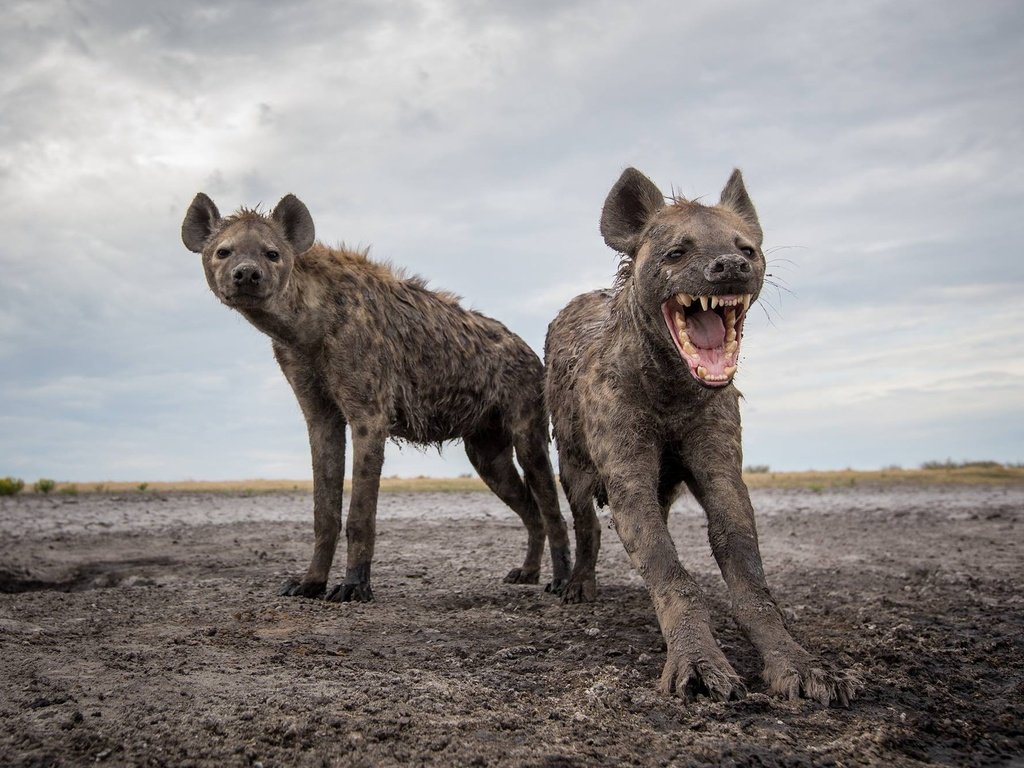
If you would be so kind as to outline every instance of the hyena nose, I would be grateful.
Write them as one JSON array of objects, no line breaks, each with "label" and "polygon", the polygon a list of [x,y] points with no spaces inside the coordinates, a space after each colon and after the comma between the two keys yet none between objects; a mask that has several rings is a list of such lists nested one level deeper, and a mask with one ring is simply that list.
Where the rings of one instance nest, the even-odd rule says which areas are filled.
[{"label": "hyena nose", "polygon": [[250,263],[245,263],[236,267],[232,273],[232,278],[235,284],[239,286],[247,284],[258,285],[262,279],[262,274],[257,265]]},{"label": "hyena nose", "polygon": [[711,282],[718,282],[745,277],[752,271],[749,261],[739,254],[724,254],[715,258],[704,270],[705,277]]}]

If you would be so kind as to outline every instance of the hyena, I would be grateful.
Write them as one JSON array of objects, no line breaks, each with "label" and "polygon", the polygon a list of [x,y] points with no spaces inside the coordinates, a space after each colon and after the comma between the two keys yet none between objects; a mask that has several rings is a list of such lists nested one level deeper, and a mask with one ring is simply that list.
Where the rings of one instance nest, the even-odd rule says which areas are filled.
[{"label": "hyena", "polygon": [[[372,601],[370,571],[375,539],[375,515],[386,440],[396,438],[419,444],[438,444],[461,437],[470,461],[490,489],[520,516],[528,532],[525,562],[505,577],[507,583],[538,583],[545,536],[550,540],[554,591],[561,591],[570,569],[567,529],[560,513],[548,449],[547,417],[543,405],[543,365],[526,343],[498,321],[461,307],[454,295],[428,290],[421,279],[406,277],[358,252],[314,242],[314,223],[306,206],[292,194],[284,197],[269,215],[245,208],[223,219],[211,198],[200,192],[190,205],[181,228],[185,246],[201,255],[207,281],[215,296],[271,338],[274,354],[298,401],[307,424],[313,471],[314,550],[307,573],[284,583],[281,595],[315,597],[324,594],[341,526],[347,425],[351,430],[354,453],[352,492],[346,526],[347,554],[345,578],[326,594],[328,601]],[[523,470],[522,478],[513,463],[513,450]]]},{"label": "hyena", "polygon": [[593,503],[610,505],[614,528],[651,594],[669,655],[660,682],[661,691],[689,698],[699,693],[724,701],[744,695],[744,686],[712,636],[707,600],[696,582],[681,564],[667,526],[669,507],[685,486],[705,509],[711,546],[729,590],[736,621],[764,658],[763,675],[773,693],[846,704],[853,692],[852,678],[830,672],[792,638],[765,580],[750,497],[741,474],[742,461],[739,393],[733,384],[746,314],[761,290],[765,270],[761,226],[738,169],[732,173],[717,205],[709,206],[676,197],[669,202],[649,178],[629,167],[612,188],[603,206],[600,227],[605,243],[623,256],[613,288],[577,296],[552,321],[546,339],[546,399],[553,421],[561,481],[571,507],[576,531],[577,559],[562,599],[568,603],[595,599],[595,567],[600,535]]}]

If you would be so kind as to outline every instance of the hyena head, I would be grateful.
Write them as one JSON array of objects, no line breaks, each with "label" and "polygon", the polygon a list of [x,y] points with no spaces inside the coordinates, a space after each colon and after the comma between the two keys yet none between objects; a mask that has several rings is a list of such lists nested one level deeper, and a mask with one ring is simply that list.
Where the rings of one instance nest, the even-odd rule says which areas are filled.
[{"label": "hyena head", "polygon": [[190,205],[182,225],[182,240],[189,250],[201,254],[207,281],[214,294],[225,304],[235,309],[255,309],[265,306],[286,289],[297,256],[310,248],[314,240],[314,227],[311,215],[305,205],[294,195],[286,195],[268,216],[246,208],[227,218],[221,218],[215,203],[206,195],[199,192]]},{"label": "hyena head", "polygon": [[669,203],[652,181],[632,167],[625,171],[609,193],[602,210],[601,231],[606,243],[624,256],[619,276],[620,289],[629,291],[628,297],[641,325],[665,351],[677,356],[698,384],[713,388],[729,385],[736,370],[745,315],[762,288],[765,269],[761,228],[753,205],[745,189],[740,171],[734,169],[717,205],[709,206],[675,197]]}]

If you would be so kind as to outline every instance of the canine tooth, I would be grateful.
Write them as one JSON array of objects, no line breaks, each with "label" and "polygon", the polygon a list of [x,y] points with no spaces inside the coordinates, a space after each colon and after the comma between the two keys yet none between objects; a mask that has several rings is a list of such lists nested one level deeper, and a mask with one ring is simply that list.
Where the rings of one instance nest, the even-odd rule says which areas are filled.
[{"label": "canine tooth", "polygon": [[707,369],[703,366],[698,366],[697,371],[697,375],[702,379],[707,379],[708,373]]},{"label": "canine tooth", "polygon": [[736,370],[737,370],[737,366],[733,365],[734,366],[727,366],[724,370],[725,378],[728,378],[735,374]]},{"label": "canine tooth", "polygon": [[751,303],[752,294],[748,293],[749,294],[745,294],[740,298],[743,304],[744,310],[749,309],[750,301]]},{"label": "canine tooth", "polygon": [[700,296],[699,298],[703,310],[706,311],[708,310],[709,302],[709,296]]},{"label": "canine tooth", "polygon": [[689,294],[680,292],[676,295],[676,299],[678,303],[685,307],[690,307],[692,303],[693,299]]},{"label": "canine tooth", "polygon": [[710,305],[711,309],[715,309],[719,304],[720,302],[718,297],[714,295],[710,297]]}]

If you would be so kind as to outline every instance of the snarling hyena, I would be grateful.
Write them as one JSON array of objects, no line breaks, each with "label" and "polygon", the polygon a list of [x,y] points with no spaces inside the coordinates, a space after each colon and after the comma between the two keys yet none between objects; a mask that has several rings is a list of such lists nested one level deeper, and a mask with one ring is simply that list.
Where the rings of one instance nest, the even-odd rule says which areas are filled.
[{"label": "snarling hyena", "polygon": [[610,505],[614,526],[633,564],[646,582],[668,648],[660,689],[688,698],[700,692],[722,700],[742,696],[743,685],[711,634],[708,603],[695,580],[681,565],[667,526],[668,509],[685,485],[706,511],[710,544],[728,587],[736,621],[764,658],[764,679],[775,694],[846,703],[854,691],[850,678],[829,672],[792,638],[765,581],[751,502],[742,475],[739,393],[733,385],[746,313],[761,291],[765,271],[761,227],[739,171],[735,170],[714,207],[674,197],[670,202],[649,179],[631,167],[617,181],[604,203],[600,228],[606,243],[623,256],[614,288],[581,295],[571,301],[550,325],[545,346],[547,371],[546,400],[553,419],[561,482],[569,500],[576,528],[577,560],[562,599],[569,603],[592,600],[596,593],[595,566],[600,534],[593,502]]},{"label": "snarling hyena", "polygon": [[[521,517],[527,530],[526,560],[504,578],[509,583],[538,583],[546,533],[550,542],[553,567],[552,590],[560,591],[569,574],[568,535],[559,507],[548,451],[547,417],[543,405],[543,365],[527,344],[498,321],[461,307],[453,295],[428,290],[419,278],[407,278],[360,252],[314,243],[314,223],[306,206],[292,194],[284,197],[269,215],[245,208],[223,219],[212,200],[200,192],[193,201],[182,224],[182,240],[189,249],[200,254],[209,286],[216,296],[272,339],[273,352],[296,396],[307,423],[314,479],[314,551],[306,574],[285,583],[281,595],[315,597],[324,594],[341,526],[347,425],[351,430],[354,453],[352,492],[346,526],[347,560],[344,580],[326,594],[330,601],[372,601],[370,569],[375,539],[375,517],[385,444],[390,437],[427,445],[462,438],[469,459],[489,488]],[[513,462],[513,450],[524,472],[521,478]]]}]

